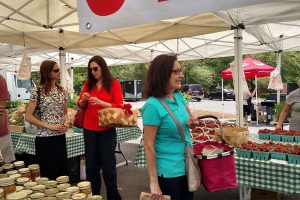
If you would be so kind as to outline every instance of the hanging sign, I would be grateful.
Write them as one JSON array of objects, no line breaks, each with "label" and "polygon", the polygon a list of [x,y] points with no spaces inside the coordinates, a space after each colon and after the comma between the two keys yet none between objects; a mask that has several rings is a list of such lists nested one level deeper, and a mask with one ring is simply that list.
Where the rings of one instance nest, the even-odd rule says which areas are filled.
[{"label": "hanging sign", "polygon": [[262,3],[274,2],[276,0],[253,0],[249,1],[241,0],[77,0],[78,13],[80,28],[80,33],[89,33],[105,31],[113,29],[154,22],[161,20],[170,19],[180,17],[197,15],[198,14],[227,9]]}]

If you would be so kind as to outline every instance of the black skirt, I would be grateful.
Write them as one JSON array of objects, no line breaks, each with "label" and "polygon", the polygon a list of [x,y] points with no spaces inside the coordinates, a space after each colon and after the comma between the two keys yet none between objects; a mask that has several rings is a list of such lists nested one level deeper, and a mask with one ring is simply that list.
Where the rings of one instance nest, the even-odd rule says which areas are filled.
[{"label": "black skirt", "polygon": [[40,166],[40,170],[42,178],[43,177],[47,177],[51,180],[55,180],[58,176],[67,175],[67,157],[66,142],[66,138],[65,133],[61,135],[48,137],[36,137],[35,141],[35,145],[36,155],[37,161]]}]

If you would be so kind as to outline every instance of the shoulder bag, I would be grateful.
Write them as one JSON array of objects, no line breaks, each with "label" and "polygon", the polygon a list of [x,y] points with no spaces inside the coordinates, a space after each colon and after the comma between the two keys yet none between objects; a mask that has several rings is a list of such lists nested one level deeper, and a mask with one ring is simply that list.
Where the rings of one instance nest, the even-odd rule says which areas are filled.
[{"label": "shoulder bag", "polygon": [[76,114],[74,119],[74,123],[73,126],[79,128],[83,128],[84,117],[85,115],[85,111],[87,107],[87,104],[85,107],[81,108],[80,107]]},{"label": "shoulder bag", "polygon": [[188,146],[185,137],[184,132],[181,126],[176,118],[173,113],[165,102],[161,99],[159,99],[159,100],[165,108],[170,115],[174,121],[179,131],[181,137],[185,145],[185,151],[186,157],[185,161],[186,167],[186,174],[189,191],[192,192],[196,191],[200,186],[201,184],[201,175],[197,160],[194,155],[193,147]]}]

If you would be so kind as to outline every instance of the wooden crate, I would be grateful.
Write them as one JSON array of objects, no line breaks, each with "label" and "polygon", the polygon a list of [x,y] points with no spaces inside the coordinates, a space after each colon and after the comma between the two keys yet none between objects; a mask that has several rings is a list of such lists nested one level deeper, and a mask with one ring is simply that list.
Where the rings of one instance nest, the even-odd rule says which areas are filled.
[{"label": "wooden crate", "polygon": [[10,132],[25,133],[25,126],[19,126],[13,125],[9,125],[9,130]]}]

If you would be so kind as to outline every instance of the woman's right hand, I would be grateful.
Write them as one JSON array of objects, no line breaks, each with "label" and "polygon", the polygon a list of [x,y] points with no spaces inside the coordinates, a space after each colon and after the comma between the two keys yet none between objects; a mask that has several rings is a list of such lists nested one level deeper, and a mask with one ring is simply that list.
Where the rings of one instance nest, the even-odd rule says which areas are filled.
[{"label": "woman's right hand", "polygon": [[162,200],[162,193],[158,182],[154,181],[156,182],[152,181],[154,182],[150,182],[150,186],[151,200]]},{"label": "woman's right hand", "polygon": [[90,96],[91,95],[87,92],[84,92],[82,95],[82,100],[87,101],[89,100]]},{"label": "woman's right hand", "polygon": [[61,132],[67,132],[69,127],[63,124],[50,124],[48,128],[52,130],[58,131]]}]

